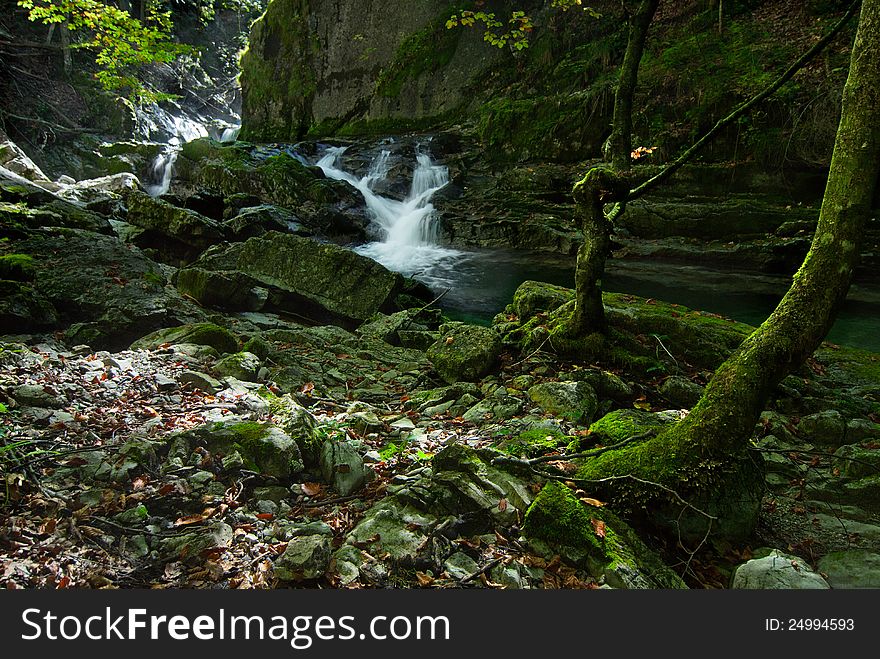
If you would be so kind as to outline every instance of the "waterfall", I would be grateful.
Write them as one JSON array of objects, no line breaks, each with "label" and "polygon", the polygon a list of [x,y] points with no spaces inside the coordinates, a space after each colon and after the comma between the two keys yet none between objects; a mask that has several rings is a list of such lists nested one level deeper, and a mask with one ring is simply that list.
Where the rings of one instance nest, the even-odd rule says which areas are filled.
[{"label": "waterfall", "polygon": [[226,127],[221,134],[219,140],[222,143],[232,142],[236,141],[238,135],[240,130],[240,126],[233,126],[229,127]]},{"label": "waterfall", "polygon": [[388,176],[391,152],[383,149],[373,160],[365,176],[358,178],[340,168],[340,159],[347,147],[329,147],[316,164],[330,178],[347,181],[362,193],[372,222],[381,230],[384,239],[359,247],[356,251],[379,262],[388,268],[408,276],[416,276],[427,284],[438,286],[448,282],[449,277],[444,273],[463,253],[438,246],[438,229],[431,197],[449,182],[448,168],[433,163],[429,155],[417,147],[416,164],[409,192],[402,201],[381,196],[374,192],[373,187]]},{"label": "waterfall", "polygon": [[170,147],[157,155],[150,167],[149,175],[152,182],[144,186],[148,194],[155,197],[162,195],[169,191],[173,173],[173,167],[179,152],[179,147]]}]

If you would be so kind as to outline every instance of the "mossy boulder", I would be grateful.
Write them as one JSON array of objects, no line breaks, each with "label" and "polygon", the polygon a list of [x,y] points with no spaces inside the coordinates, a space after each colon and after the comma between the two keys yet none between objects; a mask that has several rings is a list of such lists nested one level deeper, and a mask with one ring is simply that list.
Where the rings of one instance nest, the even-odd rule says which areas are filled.
[{"label": "mossy boulder", "polygon": [[495,364],[501,352],[501,339],[493,329],[474,325],[456,324],[446,327],[445,332],[441,327],[441,336],[427,351],[427,356],[441,377],[450,384],[459,381],[475,381],[488,374]]},{"label": "mossy boulder", "polygon": [[598,400],[596,394],[590,385],[585,382],[570,382],[545,382],[529,388],[528,393],[529,397],[546,412],[574,423],[588,425],[592,422],[598,408]]},{"label": "mossy boulder", "polygon": [[260,359],[255,355],[249,352],[238,352],[228,355],[217,362],[214,367],[214,371],[218,376],[223,377],[229,376],[242,381],[251,382],[257,381],[257,373],[261,366]]},{"label": "mossy boulder", "polygon": [[182,269],[176,273],[176,287],[181,293],[194,299],[204,306],[218,309],[238,311],[259,311],[266,302],[268,291],[260,286],[260,282],[239,271],[218,272],[192,267]]},{"label": "mossy boulder", "polygon": [[203,443],[211,452],[223,457],[236,452],[240,455],[245,468],[272,477],[285,479],[302,471],[304,467],[298,445],[290,436],[271,423],[249,422],[224,423],[220,422],[191,430],[176,437],[185,439],[192,447]]},{"label": "mossy boulder", "polygon": [[587,567],[598,578],[616,588],[659,588],[674,589],[687,588],[682,579],[663,563],[661,559],[640,540],[632,529],[607,509],[589,505],[580,501],[568,487],[555,481],[546,484],[526,512],[523,528],[526,537],[548,543],[553,551]]},{"label": "mossy boulder", "polygon": [[798,434],[807,441],[818,445],[835,448],[844,443],[846,432],[846,421],[841,413],[836,410],[827,410],[802,417],[797,426]]},{"label": "mossy boulder", "polygon": [[25,254],[7,254],[0,257],[0,279],[20,281],[24,282],[33,280],[35,272],[34,261],[32,256]]},{"label": "mossy boulder", "polygon": [[353,328],[380,311],[394,310],[396,296],[402,291],[404,280],[400,274],[392,272],[373,260],[333,244],[325,244],[294,235],[271,232],[205,255],[192,266],[210,271],[225,271],[234,270],[244,273],[269,288],[267,307],[290,311],[315,321],[334,322]]},{"label": "mossy boulder", "polygon": [[126,218],[130,224],[148,230],[153,231],[197,249],[203,249],[224,239],[225,233],[221,224],[214,220],[191,210],[175,206],[163,200],[154,198],[136,189],[131,189],[124,195],[128,211]]},{"label": "mossy boulder", "polygon": [[131,350],[154,350],[165,344],[192,344],[212,347],[222,354],[238,352],[238,340],[230,331],[212,323],[194,323],[171,328],[161,329],[144,336],[131,344]]},{"label": "mossy boulder", "polygon": [[569,301],[573,298],[573,290],[564,287],[537,281],[527,280],[518,287],[513,296],[512,307],[513,312],[523,320],[528,319],[538,314],[553,311]]}]

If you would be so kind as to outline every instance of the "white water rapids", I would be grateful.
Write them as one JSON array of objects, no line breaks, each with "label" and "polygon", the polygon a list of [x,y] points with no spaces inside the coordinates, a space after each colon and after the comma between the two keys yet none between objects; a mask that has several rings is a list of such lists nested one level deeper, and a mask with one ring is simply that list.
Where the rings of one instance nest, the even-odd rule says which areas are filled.
[{"label": "white water rapids", "polygon": [[438,230],[432,196],[449,182],[448,168],[434,164],[429,155],[416,149],[416,164],[409,192],[403,201],[377,195],[372,188],[388,176],[390,152],[384,149],[372,162],[366,175],[360,179],[340,168],[341,157],[347,147],[330,147],[316,163],[329,178],[346,181],[362,193],[372,222],[382,231],[383,240],[358,247],[356,251],[377,261],[389,269],[408,276],[414,276],[430,286],[438,287],[448,283],[451,267],[465,255],[461,252],[438,245]]}]

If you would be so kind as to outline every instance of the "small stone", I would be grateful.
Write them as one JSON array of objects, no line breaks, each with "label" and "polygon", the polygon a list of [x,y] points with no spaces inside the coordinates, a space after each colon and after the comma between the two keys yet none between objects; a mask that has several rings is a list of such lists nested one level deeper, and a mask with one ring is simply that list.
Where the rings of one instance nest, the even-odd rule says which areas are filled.
[{"label": "small stone", "polygon": [[223,384],[209,375],[197,371],[185,370],[178,374],[177,380],[180,385],[189,385],[193,388],[198,389],[211,394],[215,393],[223,389]]},{"label": "small stone", "polygon": [[451,555],[444,563],[444,569],[449,576],[454,579],[459,580],[472,574],[478,570],[479,566],[475,560],[463,552],[458,551]]},{"label": "small stone", "polygon": [[244,461],[242,455],[237,451],[233,451],[222,458],[222,465],[225,470],[229,471],[244,468]]},{"label": "small stone", "polygon": [[390,424],[392,428],[399,430],[410,430],[415,428],[415,424],[409,417],[403,417],[395,421]]},{"label": "small stone", "polygon": [[177,388],[178,384],[175,380],[161,373],[156,373],[155,378],[156,384],[159,391],[170,391]]}]

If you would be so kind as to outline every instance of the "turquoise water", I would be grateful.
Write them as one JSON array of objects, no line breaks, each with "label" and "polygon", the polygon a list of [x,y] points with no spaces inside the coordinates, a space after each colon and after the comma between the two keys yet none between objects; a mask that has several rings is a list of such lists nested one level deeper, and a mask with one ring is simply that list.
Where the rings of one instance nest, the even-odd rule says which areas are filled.
[{"label": "turquoise water", "polygon": [[[790,279],[785,277],[749,274],[654,262],[610,261],[605,280],[605,290],[652,298],[724,315],[756,326],[766,319],[788,287]],[[574,258],[517,251],[487,250],[470,252],[460,259],[428,274],[425,278],[438,293],[448,289],[440,303],[447,315],[457,319],[486,324],[509,303],[515,290],[523,281],[531,279],[572,287],[574,282]],[[832,342],[880,352],[880,286],[856,282],[827,339]]]}]

